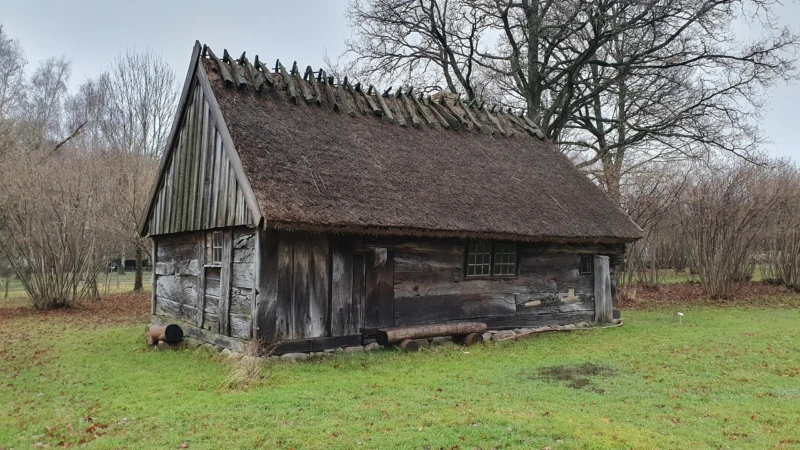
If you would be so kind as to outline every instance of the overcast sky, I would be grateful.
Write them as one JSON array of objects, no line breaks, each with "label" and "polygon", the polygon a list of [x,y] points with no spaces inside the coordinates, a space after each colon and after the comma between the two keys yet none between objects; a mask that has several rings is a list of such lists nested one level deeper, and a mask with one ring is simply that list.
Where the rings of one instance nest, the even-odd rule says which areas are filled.
[{"label": "overcast sky", "polygon": [[[269,62],[279,58],[287,65],[297,60],[300,67],[310,65],[316,69],[322,65],[324,52],[334,59],[344,50],[344,42],[350,35],[344,15],[347,0],[313,0],[291,1],[261,0],[254,2],[235,0],[208,1],[146,0],[119,2],[108,0],[81,1],[49,0],[8,0],[0,2],[0,21],[8,35],[20,41],[31,67],[47,57],[66,55],[72,62],[72,86],[101,73],[118,54],[129,48],[143,49],[149,47],[163,54],[173,66],[179,80],[183,79],[195,39],[207,44],[220,53],[225,48],[237,55],[246,50],[251,57],[257,54]],[[781,86],[770,93],[770,104],[763,121],[763,126],[773,143],[766,148],[774,155],[789,156],[800,164],[800,128],[795,113],[800,103],[800,84]],[[782,22],[800,31],[800,5],[787,0],[789,4],[778,9]],[[756,35],[756,31],[743,26],[742,35]]]}]

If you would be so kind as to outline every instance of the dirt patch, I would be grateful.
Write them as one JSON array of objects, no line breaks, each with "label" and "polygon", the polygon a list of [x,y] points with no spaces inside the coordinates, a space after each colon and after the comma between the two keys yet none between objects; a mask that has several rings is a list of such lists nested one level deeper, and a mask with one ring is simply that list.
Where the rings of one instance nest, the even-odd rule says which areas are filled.
[{"label": "dirt patch", "polygon": [[27,305],[21,305],[17,302],[8,306],[0,306],[0,324],[17,319],[32,318],[63,324],[83,324],[90,323],[95,326],[102,325],[112,325],[146,323],[150,312],[150,294],[146,292],[131,293],[111,295],[101,300],[95,301],[87,301],[76,307],[67,309],[60,309],[48,311],[37,311]]},{"label": "dirt patch", "polygon": [[600,393],[605,391],[594,383],[594,378],[615,376],[615,372],[612,368],[605,366],[587,362],[575,365],[561,365],[545,367],[538,369],[534,379],[555,383],[565,383],[569,388],[576,389],[585,389]]},{"label": "dirt patch", "polygon": [[639,310],[657,307],[702,305],[749,307],[796,307],[800,301],[800,294],[792,291],[781,285],[762,282],[751,282],[743,284],[732,298],[715,300],[704,295],[702,285],[698,283],[691,282],[687,283],[664,284],[654,288],[641,285],[620,288],[616,307],[625,310]]}]

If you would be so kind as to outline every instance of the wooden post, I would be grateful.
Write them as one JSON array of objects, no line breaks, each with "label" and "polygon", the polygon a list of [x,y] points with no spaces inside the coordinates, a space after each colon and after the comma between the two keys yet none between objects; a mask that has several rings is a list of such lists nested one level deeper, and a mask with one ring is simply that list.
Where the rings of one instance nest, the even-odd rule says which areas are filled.
[{"label": "wooden post", "polygon": [[[156,310],[156,295],[157,287],[156,270],[155,270],[157,263],[157,247],[156,238],[151,238],[152,247],[151,260],[151,314],[154,315]],[[108,285],[106,281],[106,291],[108,291]],[[108,277],[105,279],[108,280]]]},{"label": "wooden post", "polygon": [[220,275],[220,279],[219,316],[219,324],[220,328],[219,333],[225,336],[230,336],[230,307],[232,263],[232,233],[230,229],[223,230],[223,240],[222,257]]},{"label": "wooden post", "polygon": [[10,278],[8,275],[5,279],[4,296],[5,300],[6,299],[8,298],[9,288]]},{"label": "wooden post", "polygon": [[613,304],[612,299],[609,257],[596,255],[594,258],[594,288],[595,310],[595,322],[602,323],[611,322],[613,318]]}]

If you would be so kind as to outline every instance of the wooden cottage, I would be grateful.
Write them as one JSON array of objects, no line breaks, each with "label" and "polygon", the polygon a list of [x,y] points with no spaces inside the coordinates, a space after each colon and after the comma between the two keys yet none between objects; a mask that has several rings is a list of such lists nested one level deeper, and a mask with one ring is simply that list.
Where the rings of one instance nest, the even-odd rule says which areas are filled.
[{"label": "wooden cottage", "polygon": [[641,230],[563,155],[527,117],[446,95],[426,97],[410,90],[381,90],[326,76],[325,72],[246,57],[214,52],[198,43],[194,49],[172,133],[154,186],[141,233],[152,237],[154,261],[152,322],[179,324],[187,335],[230,348],[254,338],[267,344],[279,342],[277,354],[363,344],[380,328],[477,320],[495,329],[611,320],[615,293],[612,275],[627,244],[641,237]]}]

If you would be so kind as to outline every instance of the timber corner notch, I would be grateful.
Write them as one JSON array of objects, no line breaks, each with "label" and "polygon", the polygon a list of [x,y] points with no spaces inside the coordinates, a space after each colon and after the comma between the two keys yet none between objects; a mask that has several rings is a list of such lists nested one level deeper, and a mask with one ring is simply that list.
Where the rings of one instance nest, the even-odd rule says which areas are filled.
[{"label": "timber corner notch", "polygon": [[622,263],[626,245],[641,238],[643,232],[557,149],[526,116],[446,94],[424,96],[409,87],[383,90],[278,60],[269,65],[259,56],[215,52],[195,43],[176,115],[143,218],[140,234],[152,238],[154,269],[150,319],[153,326],[178,325],[186,337],[235,351],[256,340],[277,355],[396,345],[407,349],[446,335],[463,344],[520,337],[529,332],[556,331],[615,322],[616,272]]}]

